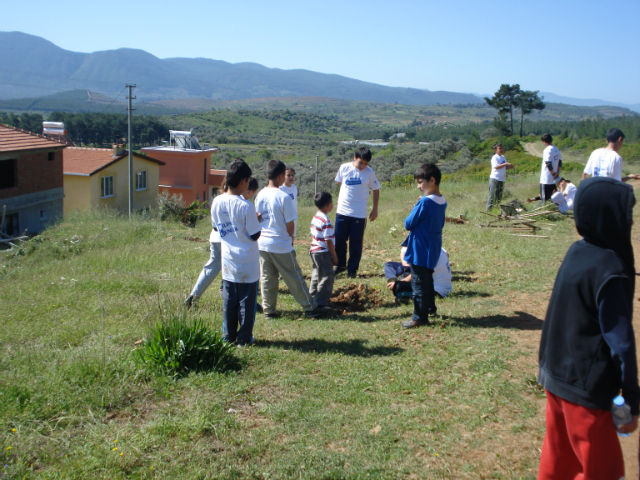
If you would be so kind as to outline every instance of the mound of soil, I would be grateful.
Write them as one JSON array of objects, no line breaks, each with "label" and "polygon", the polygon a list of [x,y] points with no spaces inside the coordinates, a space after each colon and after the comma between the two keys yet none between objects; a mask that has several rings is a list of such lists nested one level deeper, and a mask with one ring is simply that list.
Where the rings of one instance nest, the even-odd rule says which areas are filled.
[{"label": "mound of soil", "polygon": [[340,311],[344,314],[355,312],[361,312],[366,311],[372,308],[376,308],[385,303],[382,293],[379,288],[369,287],[365,284],[350,284],[335,290],[334,291],[331,299],[331,303],[335,311]]}]

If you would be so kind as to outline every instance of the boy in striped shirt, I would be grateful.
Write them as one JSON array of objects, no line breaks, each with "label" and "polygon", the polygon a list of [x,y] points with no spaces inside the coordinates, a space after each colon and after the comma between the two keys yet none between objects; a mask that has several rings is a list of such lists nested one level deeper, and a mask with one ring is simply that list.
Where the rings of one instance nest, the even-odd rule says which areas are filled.
[{"label": "boy in striped shirt", "polygon": [[334,246],[334,228],[327,214],[333,210],[332,195],[327,192],[322,192],[315,195],[314,202],[319,211],[313,217],[310,230],[312,239],[310,254],[312,262],[312,274],[310,288],[310,293],[318,306],[328,306],[332,293],[334,281],[334,274],[333,267],[339,263]]}]

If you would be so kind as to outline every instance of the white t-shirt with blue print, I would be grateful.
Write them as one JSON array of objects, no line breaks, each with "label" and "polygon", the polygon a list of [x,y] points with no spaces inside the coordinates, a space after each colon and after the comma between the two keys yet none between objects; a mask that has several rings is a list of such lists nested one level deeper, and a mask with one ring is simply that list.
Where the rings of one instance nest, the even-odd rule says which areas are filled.
[{"label": "white t-shirt with blue print", "polygon": [[365,169],[360,170],[351,163],[344,163],[340,168],[336,176],[335,181],[341,183],[337,211],[338,214],[358,218],[367,218],[367,206],[370,190],[380,190],[380,184],[373,170],[368,165]]}]

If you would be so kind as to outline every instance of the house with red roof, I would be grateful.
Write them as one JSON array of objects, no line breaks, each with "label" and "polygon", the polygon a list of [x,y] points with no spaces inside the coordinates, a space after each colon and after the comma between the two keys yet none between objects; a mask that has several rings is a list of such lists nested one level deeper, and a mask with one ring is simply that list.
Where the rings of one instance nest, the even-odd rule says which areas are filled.
[{"label": "house with red roof", "polygon": [[0,228],[4,234],[14,237],[22,233],[33,234],[41,232],[49,225],[61,219],[63,212],[64,187],[63,180],[62,154],[66,144],[56,140],[48,139],[43,136],[5,125],[0,124],[0,218]]},{"label": "house with red roof", "polygon": [[[65,214],[75,211],[84,211],[93,208],[109,208],[123,212],[128,212],[129,204],[129,175],[128,152],[123,145],[114,145],[112,149],[94,148],[66,147],[63,154],[64,192],[65,192],[64,207]],[[159,168],[165,163],[140,153],[132,152],[134,181],[133,210],[139,211],[156,208],[159,190]]]}]

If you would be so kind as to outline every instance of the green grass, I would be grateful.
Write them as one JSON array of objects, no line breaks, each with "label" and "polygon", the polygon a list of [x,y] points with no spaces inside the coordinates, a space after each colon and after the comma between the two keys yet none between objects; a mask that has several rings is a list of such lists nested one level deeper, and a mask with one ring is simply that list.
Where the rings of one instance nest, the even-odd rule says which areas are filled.
[{"label": "green grass", "polygon": [[[139,368],[132,350],[158,320],[183,311],[181,305],[208,256],[209,228],[205,220],[192,229],[142,216],[131,222],[113,214],[95,212],[67,218],[15,252],[0,253],[0,304],[3,308],[0,367],[0,440],[6,475],[33,479],[82,478],[308,478],[341,479],[378,478],[534,478],[544,428],[539,390],[535,388],[538,332],[542,316],[529,314],[526,302],[546,299],[563,254],[577,235],[570,218],[557,216],[544,220],[550,240],[518,238],[501,231],[476,227],[490,218],[478,213],[486,202],[487,184],[461,181],[442,185],[450,216],[466,215],[468,225],[445,225],[444,246],[450,253],[455,284],[450,297],[437,302],[442,318],[435,326],[404,332],[399,323],[410,316],[410,305],[395,306],[381,274],[384,262],[398,258],[402,222],[418,195],[417,188],[382,190],[380,218],[367,227],[361,281],[388,301],[378,309],[326,319],[307,319],[282,284],[277,307],[285,313],[279,320],[266,320],[259,313],[254,331],[258,345],[237,351],[241,370],[192,374],[177,380]],[[221,304],[217,280],[187,317],[221,332]],[[521,199],[537,191],[537,176],[508,176],[507,195]],[[299,227],[298,257],[305,273],[310,274],[307,238]],[[315,210],[300,205],[300,226],[308,222]],[[339,278],[336,288],[354,282]]]}]

